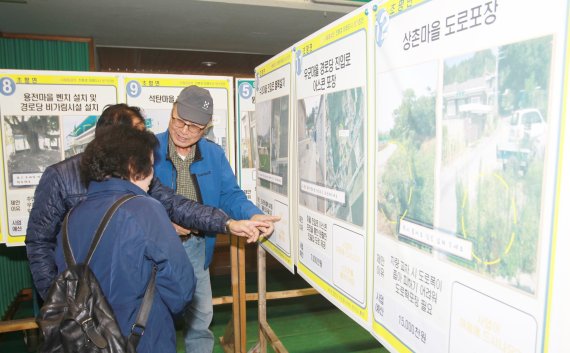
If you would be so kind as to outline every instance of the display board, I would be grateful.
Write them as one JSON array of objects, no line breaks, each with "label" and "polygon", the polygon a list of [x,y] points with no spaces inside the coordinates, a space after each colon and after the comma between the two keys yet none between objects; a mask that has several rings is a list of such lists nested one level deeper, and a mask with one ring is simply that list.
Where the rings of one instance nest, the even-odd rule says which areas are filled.
[{"label": "display board", "polygon": [[367,264],[370,239],[366,231],[368,193],[367,195],[368,147],[366,125],[368,121],[369,111],[367,60],[369,10],[362,7],[294,45],[295,59],[297,141],[298,159],[298,216],[299,226],[298,251],[298,273],[340,308],[362,325],[367,327],[368,315],[367,284]]},{"label": "display board", "polygon": [[255,203],[256,201],[256,194],[255,153],[254,149],[255,143],[255,137],[252,133],[255,121],[254,117],[255,109],[255,79],[235,78],[235,104],[236,138],[237,143],[236,154],[236,161],[237,171],[236,175],[240,186],[245,193],[248,199]]},{"label": "display board", "polygon": [[3,171],[0,177],[0,198],[3,211],[2,218],[3,241],[8,245],[23,245],[29,216],[34,200],[34,191],[46,167],[83,151],[87,143],[92,140],[96,121],[106,105],[117,103],[118,93],[118,80],[117,75],[55,71],[32,71],[0,70],[0,128],[2,137],[1,154]]},{"label": "display board", "polygon": [[[570,92],[568,79],[570,67],[568,59],[570,55],[570,47],[567,43],[566,48],[563,91],[564,97],[562,104],[562,119],[560,127],[560,151],[561,161],[558,171],[556,199],[554,205],[555,212],[552,236],[552,248],[550,258],[551,273],[548,283],[548,302],[545,314],[545,329],[547,333],[544,339],[543,352],[570,352],[570,340],[568,340],[568,327],[570,327],[570,317],[568,301],[570,294],[570,282],[568,278],[570,266],[570,257],[567,252],[570,247],[570,239],[567,235],[570,228],[570,219],[564,211],[570,209],[570,198],[566,197],[570,194],[570,163],[567,158],[570,154],[570,144],[567,138],[569,125]],[[568,31],[566,36],[568,44]]]},{"label": "display board", "polygon": [[293,145],[291,136],[293,131],[291,118],[292,104],[292,52],[288,49],[256,68],[255,100],[255,112],[252,126],[256,155],[256,204],[266,214],[281,216],[281,220],[275,224],[275,231],[270,237],[262,240],[261,245],[287,268],[293,272],[295,260],[295,229],[291,228],[290,220],[296,219],[291,216],[291,176],[294,172],[291,158]]},{"label": "display board", "polygon": [[235,169],[235,154],[233,96],[233,81],[232,77],[218,76],[175,75],[125,74],[123,79],[121,99],[129,105],[138,106],[144,110],[147,128],[156,133],[167,131],[173,105],[183,87],[194,85],[207,89],[213,97],[214,108],[212,122],[212,126],[206,134],[205,137],[219,144],[224,150],[231,166]]},{"label": "display board", "polygon": [[568,115],[568,1],[552,0],[541,3],[538,13],[536,3],[463,0],[373,1],[294,45],[293,110],[289,113],[296,150],[290,166],[294,171],[294,220],[298,220],[297,271],[316,289],[374,335],[390,352],[570,352],[570,344],[565,336],[570,310],[566,302],[570,289],[567,279],[569,264],[567,231],[570,227],[567,215],[568,143],[564,142]]},{"label": "display board", "polygon": [[561,154],[561,137],[564,73],[568,1],[553,0],[540,2],[540,8],[549,14],[537,13],[537,2],[527,1],[431,0],[402,13],[387,4],[376,7],[374,65],[376,116],[376,184],[373,192],[375,208],[373,300],[373,332],[383,344],[398,352],[546,352],[550,328],[558,325],[549,321],[551,285],[561,273],[552,256],[556,248],[553,235],[562,233],[553,221],[557,213],[566,214],[563,208],[554,209],[556,196],[567,187],[559,172],[568,157]]}]

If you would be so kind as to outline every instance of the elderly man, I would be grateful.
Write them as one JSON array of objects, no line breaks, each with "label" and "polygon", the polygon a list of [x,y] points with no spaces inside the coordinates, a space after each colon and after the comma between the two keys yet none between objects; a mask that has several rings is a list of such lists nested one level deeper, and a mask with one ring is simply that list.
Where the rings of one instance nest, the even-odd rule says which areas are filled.
[{"label": "elderly man", "polygon": [[[190,86],[183,89],[173,106],[168,131],[157,135],[160,145],[155,151],[155,174],[163,184],[172,188],[179,194],[207,205],[220,208],[231,217],[227,224],[231,225],[235,219],[267,222],[269,227],[260,227],[263,236],[269,236],[273,231],[273,222],[278,221],[280,217],[266,215],[249,200],[237,184],[235,176],[221,146],[203,137],[211,125],[213,110],[213,100],[208,90],[197,86]],[[187,253],[194,268],[197,279],[197,285],[195,295],[184,315],[186,323],[185,334],[186,353],[212,353],[215,338],[209,328],[213,316],[212,297],[209,270],[216,240],[214,233],[199,233],[180,227],[176,227]]]}]

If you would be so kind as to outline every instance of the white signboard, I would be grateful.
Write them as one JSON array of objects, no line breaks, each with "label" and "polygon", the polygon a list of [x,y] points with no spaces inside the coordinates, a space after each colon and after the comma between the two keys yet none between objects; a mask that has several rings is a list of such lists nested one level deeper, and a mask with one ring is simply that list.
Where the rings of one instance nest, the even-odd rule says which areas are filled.
[{"label": "white signboard", "polygon": [[298,272],[340,308],[366,327],[368,318],[367,287],[367,257],[368,237],[366,231],[367,175],[367,135],[365,129],[368,119],[368,79],[367,72],[368,12],[362,8],[344,17],[295,45],[296,106],[299,196],[298,201],[299,238],[298,243]]},{"label": "white signboard", "polygon": [[374,266],[372,304],[374,333],[382,343],[400,352],[544,352],[549,336],[549,285],[555,269],[552,262],[553,240],[554,201],[561,188],[557,184],[560,142],[564,49],[566,44],[567,1],[553,0],[539,3],[528,1],[431,0],[403,12],[394,0],[374,7],[375,35],[374,67],[376,114],[376,152],[375,211]]},{"label": "white signboard", "polygon": [[256,192],[257,206],[266,214],[281,216],[281,220],[275,224],[275,231],[271,236],[260,243],[263,247],[292,272],[294,272],[294,259],[292,231],[290,227],[290,203],[291,145],[291,108],[292,98],[291,71],[292,59],[291,51],[288,50],[256,68],[255,99],[255,114],[250,122],[254,139],[256,178]]},{"label": "white signboard", "polygon": [[238,180],[248,199],[255,203],[256,199],[256,177],[254,161],[255,161],[255,153],[254,149],[255,143],[255,137],[252,133],[255,126],[255,96],[254,79],[249,79],[237,78],[235,82],[236,101],[235,105],[237,129],[236,127],[237,155],[236,163],[237,167],[237,174]]},{"label": "white signboard", "polygon": [[34,191],[46,167],[83,151],[87,143],[93,139],[96,121],[107,104],[116,104],[118,95],[118,80],[116,76],[106,74],[45,71],[23,71],[1,70],[0,75],[0,123],[2,138],[2,157],[3,173],[0,179],[2,183],[2,227],[3,241],[8,245],[23,245],[30,211],[34,200]]}]

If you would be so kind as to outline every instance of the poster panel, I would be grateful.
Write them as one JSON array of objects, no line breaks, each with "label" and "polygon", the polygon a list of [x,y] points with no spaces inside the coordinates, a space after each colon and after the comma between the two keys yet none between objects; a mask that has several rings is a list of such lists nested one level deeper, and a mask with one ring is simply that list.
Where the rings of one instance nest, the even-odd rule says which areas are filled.
[{"label": "poster panel", "polygon": [[2,139],[2,172],[0,178],[1,182],[2,226],[4,242],[8,245],[23,245],[29,216],[33,204],[35,189],[46,167],[83,151],[87,143],[93,139],[96,121],[107,104],[116,104],[118,96],[118,80],[116,76],[107,74],[45,71],[0,70],[0,127]]},{"label": "poster panel", "polygon": [[255,146],[252,123],[254,123],[255,105],[255,79],[235,78],[235,103],[236,135],[237,146],[236,151],[236,161],[238,182],[249,200],[255,203],[256,197],[256,180],[254,160],[255,152],[253,148]]},{"label": "poster panel", "polygon": [[540,8],[557,10],[537,17],[536,2],[527,1],[431,0],[406,11],[398,11],[398,1],[391,1],[374,8],[375,31],[376,171],[373,296],[373,332],[382,343],[398,352],[542,352],[549,335],[547,312],[549,283],[555,270],[552,266],[554,199],[560,189],[556,182],[559,157],[564,50],[566,43],[567,2],[560,0],[543,1]]},{"label": "poster panel", "polygon": [[230,164],[235,172],[235,163],[233,99],[233,85],[231,77],[215,76],[139,74],[126,74],[121,76],[123,81],[121,86],[124,90],[121,94],[121,99],[129,105],[137,106],[143,109],[145,116],[147,128],[156,133],[160,133],[166,131],[171,118],[172,107],[182,89],[188,86],[195,85],[207,89],[212,96],[214,105],[212,125],[205,137],[219,144],[224,150]]},{"label": "poster panel", "polygon": [[[543,352],[570,352],[570,342],[567,329],[570,325],[570,307],[567,302],[570,295],[570,283],[568,279],[570,272],[570,256],[567,255],[570,248],[570,239],[567,235],[570,228],[570,217],[567,217],[570,206],[570,199],[565,195],[570,195],[570,143],[568,139],[568,129],[570,101],[570,94],[568,78],[570,67],[570,47],[566,45],[564,84],[564,97],[562,105],[562,120],[560,128],[560,147],[558,175],[556,190],[555,211],[550,262],[552,267],[548,284],[548,304],[545,315],[545,331],[549,333],[544,337]],[[566,32],[566,39],[567,44],[569,32]]]},{"label": "poster panel", "polygon": [[293,249],[293,238],[290,226],[290,179],[292,165],[290,155],[291,125],[292,83],[291,77],[292,51],[288,49],[256,68],[255,98],[255,113],[251,122],[252,133],[254,137],[256,180],[256,195],[257,205],[264,213],[281,217],[280,221],[275,223],[275,231],[270,237],[262,240],[260,245],[293,273],[295,260]]},{"label": "poster panel", "polygon": [[367,52],[369,12],[366,6],[338,20],[295,45],[295,62],[298,169],[298,212],[299,228],[298,251],[298,272],[311,284],[342,310],[362,325],[366,326],[368,319],[367,286],[367,259],[369,239],[366,231],[367,177],[367,134],[365,129],[368,119],[368,99]]}]

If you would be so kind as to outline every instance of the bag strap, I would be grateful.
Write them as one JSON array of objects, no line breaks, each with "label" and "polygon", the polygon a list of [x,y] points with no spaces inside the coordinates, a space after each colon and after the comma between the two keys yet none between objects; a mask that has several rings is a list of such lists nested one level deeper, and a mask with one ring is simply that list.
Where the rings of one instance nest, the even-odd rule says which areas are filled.
[{"label": "bag strap", "polygon": [[[145,330],[147,320],[148,320],[154,297],[155,291],[156,273],[158,269],[154,266],[140,307],[137,316],[135,323],[131,326],[131,332],[128,337],[128,341],[136,348]],[[86,257],[85,263],[87,266],[100,241],[109,221],[119,207],[129,200],[140,195],[125,195],[119,199],[107,210],[100,223],[93,239]],[[77,264],[71,249],[67,229],[69,216],[73,209],[66,214],[63,225],[63,247],[65,259],[68,266]]]},{"label": "bag strap", "polygon": [[[92,241],[86,257],[84,263],[88,265],[99,243],[111,217],[112,217],[118,208],[127,201],[139,195],[135,195],[130,194],[122,197],[113,203],[111,207],[105,213],[97,229]],[[66,263],[68,267],[77,264],[71,248],[68,235],[68,219],[73,209],[66,214],[62,227],[63,237],[63,250]]]},{"label": "bag strap", "polygon": [[153,301],[155,290],[155,281],[157,268],[154,264],[151,276],[148,283],[142,303],[139,309],[135,323],[131,326],[131,331],[128,337],[128,341],[136,348],[141,338],[144,333],[146,325],[150,312]]}]

